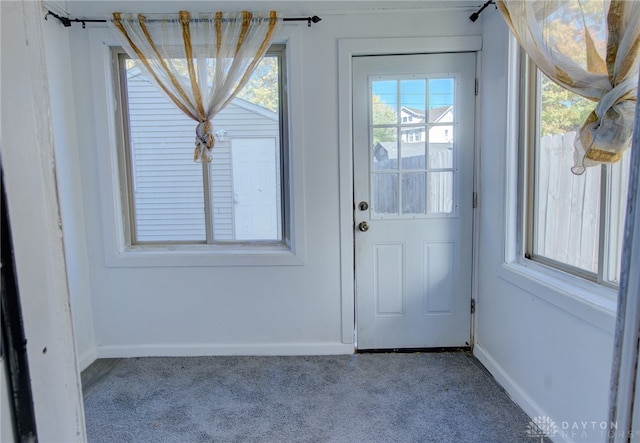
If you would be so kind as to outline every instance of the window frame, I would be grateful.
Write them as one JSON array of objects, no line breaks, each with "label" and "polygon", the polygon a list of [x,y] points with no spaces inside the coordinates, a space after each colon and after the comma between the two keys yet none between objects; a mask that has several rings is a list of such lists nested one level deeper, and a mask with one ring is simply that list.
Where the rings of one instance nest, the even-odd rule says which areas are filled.
[{"label": "window frame", "polygon": [[[124,244],[126,251],[161,251],[186,252],[203,251],[230,254],[236,253],[243,254],[261,252],[272,253],[276,251],[293,251],[293,223],[291,164],[288,83],[287,45],[282,43],[273,43],[264,56],[276,56],[278,60],[279,80],[279,138],[280,200],[281,240],[232,240],[216,241],[213,237],[214,226],[212,218],[212,203],[210,193],[210,169],[208,163],[202,163],[205,231],[205,241],[137,241],[136,234],[135,206],[133,184],[133,166],[130,143],[131,139],[128,100],[126,86],[126,60],[130,58],[121,47],[111,47],[111,56],[113,68],[113,84],[115,95],[118,173]],[[190,156],[189,151],[185,151],[185,155]]]},{"label": "window frame", "polygon": [[[519,157],[521,178],[521,185],[518,212],[521,218],[518,223],[521,229],[519,255],[526,262],[533,262],[545,268],[571,275],[580,279],[614,290],[618,289],[617,277],[613,275],[615,260],[612,255],[613,241],[618,234],[619,218],[625,215],[624,211],[611,212],[613,208],[620,208],[620,203],[611,197],[611,192],[618,184],[614,183],[611,165],[600,165],[600,204],[598,234],[598,270],[594,273],[566,263],[534,253],[535,229],[536,156],[538,150],[539,138],[541,99],[540,89],[542,73],[524,51],[520,51],[521,92],[519,133],[521,152]],[[608,214],[615,214],[610,218]]]}]

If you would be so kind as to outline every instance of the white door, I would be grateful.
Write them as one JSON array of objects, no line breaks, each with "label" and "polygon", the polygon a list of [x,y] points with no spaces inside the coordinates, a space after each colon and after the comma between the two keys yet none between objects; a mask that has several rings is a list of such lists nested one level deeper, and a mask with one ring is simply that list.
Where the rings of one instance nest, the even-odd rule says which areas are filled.
[{"label": "white door", "polygon": [[231,140],[234,201],[234,227],[236,240],[279,240],[277,205],[278,195],[276,138],[269,138],[235,138]]},{"label": "white door", "polygon": [[468,346],[470,341],[471,295],[475,78],[475,53],[355,57],[353,64],[354,201],[357,349],[382,349]]}]

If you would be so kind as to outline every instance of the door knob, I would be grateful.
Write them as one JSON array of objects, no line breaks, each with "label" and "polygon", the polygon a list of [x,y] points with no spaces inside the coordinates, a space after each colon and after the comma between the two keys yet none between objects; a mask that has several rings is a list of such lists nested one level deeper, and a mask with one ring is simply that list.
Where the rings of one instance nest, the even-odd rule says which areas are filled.
[{"label": "door knob", "polygon": [[358,227],[360,231],[364,232],[368,231],[369,227],[368,223],[365,221],[363,221],[359,223]]}]

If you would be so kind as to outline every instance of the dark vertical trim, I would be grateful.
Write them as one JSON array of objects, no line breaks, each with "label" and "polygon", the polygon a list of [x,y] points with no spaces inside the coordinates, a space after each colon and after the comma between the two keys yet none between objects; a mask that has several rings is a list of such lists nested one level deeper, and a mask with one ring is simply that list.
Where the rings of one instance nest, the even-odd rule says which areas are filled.
[{"label": "dark vertical trim", "polygon": [[1,189],[1,236],[0,241],[1,253],[0,266],[1,281],[0,285],[2,341],[3,353],[6,360],[8,389],[11,394],[13,416],[17,441],[24,442],[37,442],[37,434],[26,347],[26,340],[24,332],[21,307],[15,271],[15,265],[12,240],[5,192],[3,171],[0,171]]}]

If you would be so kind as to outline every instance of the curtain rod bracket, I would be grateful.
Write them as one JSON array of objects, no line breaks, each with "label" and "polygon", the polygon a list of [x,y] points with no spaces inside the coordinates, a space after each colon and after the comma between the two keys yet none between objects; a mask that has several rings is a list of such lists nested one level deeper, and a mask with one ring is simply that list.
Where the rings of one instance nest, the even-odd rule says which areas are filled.
[{"label": "curtain rod bracket", "polygon": [[62,23],[64,27],[71,27],[71,21],[69,18],[60,16],[61,15],[56,14],[49,10],[48,10],[46,15],[44,16],[45,20],[48,20],[48,17],[51,16],[57,19]]},{"label": "curtain rod bracket", "polygon": [[479,10],[470,15],[469,19],[473,22],[474,22],[478,19],[480,15],[484,10],[487,7],[491,4],[495,4],[495,0],[487,0],[479,9]]}]

